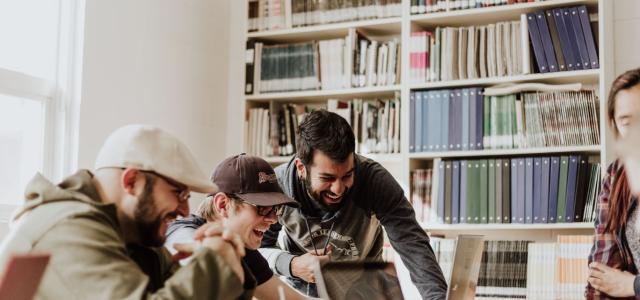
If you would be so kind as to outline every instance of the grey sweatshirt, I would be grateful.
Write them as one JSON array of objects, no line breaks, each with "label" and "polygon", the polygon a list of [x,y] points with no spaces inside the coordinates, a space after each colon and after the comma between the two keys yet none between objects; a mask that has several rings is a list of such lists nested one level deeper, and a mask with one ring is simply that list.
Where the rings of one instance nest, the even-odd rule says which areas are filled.
[{"label": "grey sweatshirt", "polygon": [[[291,283],[306,293],[306,283],[290,274],[290,266],[292,257],[315,251],[314,245],[321,256],[329,235],[329,243],[332,247],[331,260],[360,260],[364,259],[381,260],[383,241],[383,226],[393,247],[398,253],[410,272],[412,281],[417,287],[423,299],[445,299],[447,286],[426,234],[416,221],[415,214],[402,189],[388,171],[375,161],[356,155],[354,184],[345,196],[342,207],[335,213],[323,211],[317,203],[309,197],[304,185],[299,179],[293,160],[274,169],[282,190],[301,204],[300,208],[287,207],[277,223],[271,226],[264,236],[260,251],[267,259],[271,268],[278,274],[289,277]],[[285,232],[283,244],[284,249],[277,248],[278,235],[281,230]]]}]

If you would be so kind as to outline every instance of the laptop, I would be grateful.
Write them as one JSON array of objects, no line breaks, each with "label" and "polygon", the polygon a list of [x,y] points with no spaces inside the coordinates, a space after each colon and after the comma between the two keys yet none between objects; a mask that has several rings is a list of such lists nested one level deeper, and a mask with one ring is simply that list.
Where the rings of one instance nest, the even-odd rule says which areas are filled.
[{"label": "laptop", "polygon": [[402,293],[394,263],[373,261],[342,261],[340,262],[330,262],[321,267],[317,265],[314,272],[318,294],[322,299],[341,300],[364,300],[403,299]]},{"label": "laptop", "polygon": [[25,300],[31,300],[35,295],[50,258],[50,254],[40,254],[31,253],[27,254],[17,254],[10,257],[5,269],[0,278],[0,299]]},{"label": "laptop", "polygon": [[[332,261],[320,267],[319,263],[314,270],[318,294],[322,299],[343,300],[367,300],[404,299],[395,264],[388,262],[348,261],[336,262]],[[451,300],[474,299],[484,245],[484,238],[480,235],[460,235],[457,240],[454,257],[450,283],[447,292],[447,299]]]}]

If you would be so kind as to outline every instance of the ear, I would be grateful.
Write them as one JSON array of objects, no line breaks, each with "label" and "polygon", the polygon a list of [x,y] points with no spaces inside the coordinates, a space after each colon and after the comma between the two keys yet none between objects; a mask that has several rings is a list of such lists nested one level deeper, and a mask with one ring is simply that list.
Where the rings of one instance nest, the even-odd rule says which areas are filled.
[{"label": "ear", "polygon": [[306,178],[307,176],[306,172],[307,172],[305,165],[303,164],[299,158],[295,158],[294,162],[296,166],[297,172],[301,177]]},{"label": "ear", "polygon": [[213,201],[213,206],[219,216],[226,218],[229,216],[230,204],[231,199],[230,199],[223,193],[217,193],[211,201]]},{"label": "ear", "polygon": [[139,170],[131,168],[127,168],[121,173],[120,183],[125,193],[133,196],[137,196],[141,193],[144,186],[144,177]]}]

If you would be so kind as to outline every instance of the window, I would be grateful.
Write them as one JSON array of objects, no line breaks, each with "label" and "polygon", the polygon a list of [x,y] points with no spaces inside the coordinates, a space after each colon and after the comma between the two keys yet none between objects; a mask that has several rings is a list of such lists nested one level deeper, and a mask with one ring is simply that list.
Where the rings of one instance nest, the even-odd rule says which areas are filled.
[{"label": "window", "polygon": [[0,1],[0,40],[2,44],[0,48],[0,221],[6,221],[6,217],[14,207],[22,203],[24,190],[29,180],[38,172],[55,181],[62,179],[63,175],[75,170],[77,147],[77,114],[79,107],[79,82],[82,57],[81,53],[84,1],[62,0],[20,0],[20,1]]}]

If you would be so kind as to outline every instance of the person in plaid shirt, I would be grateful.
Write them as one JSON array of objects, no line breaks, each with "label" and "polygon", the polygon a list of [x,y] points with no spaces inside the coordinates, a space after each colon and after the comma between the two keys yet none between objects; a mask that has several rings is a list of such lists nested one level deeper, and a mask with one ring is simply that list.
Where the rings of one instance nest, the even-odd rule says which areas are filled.
[{"label": "person in plaid shirt", "polygon": [[[640,264],[640,211],[636,210],[637,204],[636,197],[631,193],[627,178],[627,173],[620,160],[616,160],[607,168],[607,172],[601,186],[601,192],[598,199],[597,216],[595,223],[595,241],[588,259],[590,272],[585,293],[586,299],[608,299],[616,297],[632,299],[640,299],[640,279],[636,266]],[[608,98],[607,107],[608,121],[617,139],[625,138],[628,133],[629,125],[640,116],[640,69],[634,69],[622,74],[614,81]]]}]

